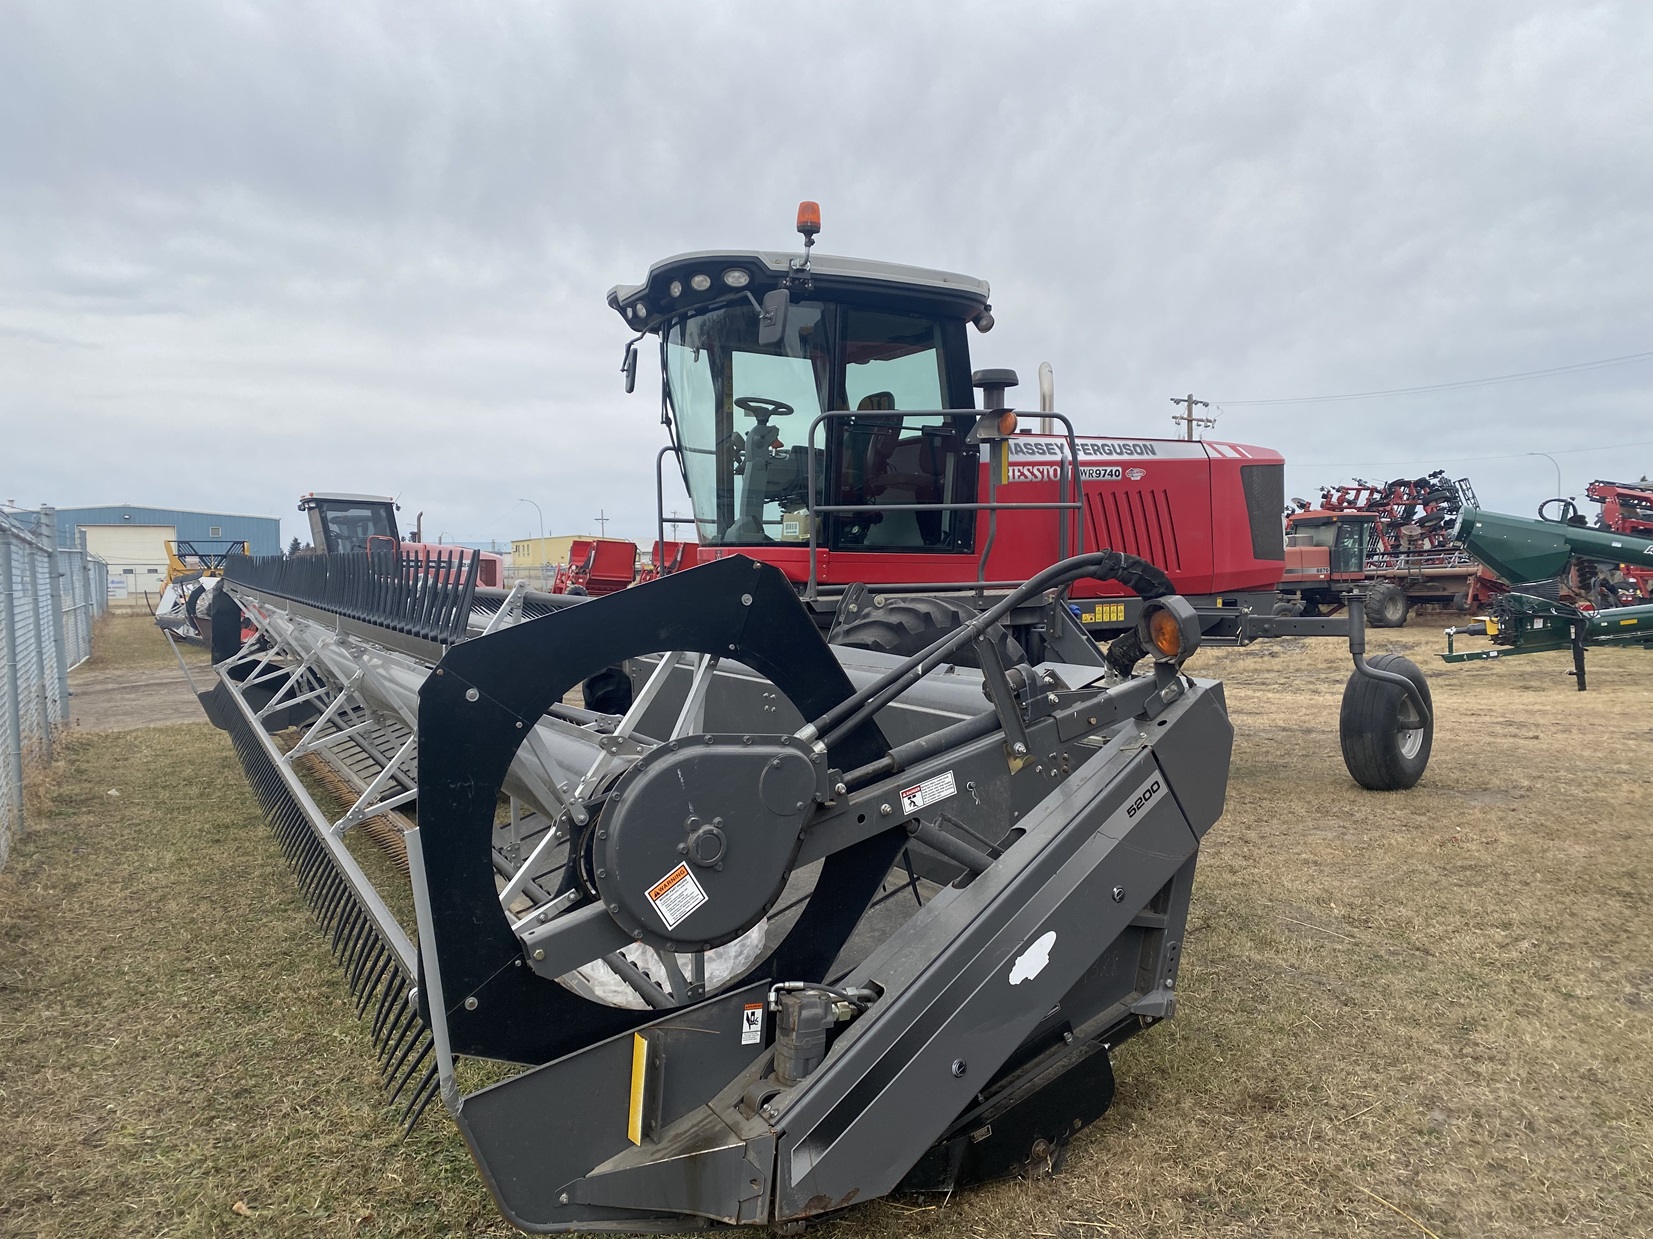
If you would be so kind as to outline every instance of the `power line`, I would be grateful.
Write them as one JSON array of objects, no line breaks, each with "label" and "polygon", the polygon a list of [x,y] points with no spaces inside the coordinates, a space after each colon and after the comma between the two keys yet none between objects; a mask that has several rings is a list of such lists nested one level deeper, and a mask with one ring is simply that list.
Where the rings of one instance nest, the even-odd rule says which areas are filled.
[{"label": "power line", "polygon": [[1584,372],[1645,361],[1653,359],[1653,351],[1510,374],[1411,387],[1330,395],[1267,399],[1228,400],[1221,403],[1238,406],[1285,405],[1335,402],[1383,397],[1421,394],[1520,381],[1563,374]]},{"label": "power line", "polygon": [[1190,441],[1195,440],[1195,426],[1208,428],[1215,427],[1216,417],[1195,417],[1194,410],[1196,406],[1210,407],[1210,401],[1196,400],[1191,392],[1185,397],[1171,397],[1171,403],[1179,405],[1186,405],[1188,412],[1173,416],[1173,422],[1185,423],[1186,431],[1185,438]]},{"label": "power line", "polygon": [[[1523,458],[1546,453],[1529,451],[1497,455],[1474,457],[1447,457],[1435,456],[1405,460],[1380,461],[1364,460],[1337,462],[1288,460],[1288,464],[1295,466],[1330,467],[1384,467],[1423,464],[1472,463]],[[1653,446],[1653,440],[1637,442],[1566,449],[1557,449],[1550,454],[1556,455],[1611,451],[1629,448]]]}]

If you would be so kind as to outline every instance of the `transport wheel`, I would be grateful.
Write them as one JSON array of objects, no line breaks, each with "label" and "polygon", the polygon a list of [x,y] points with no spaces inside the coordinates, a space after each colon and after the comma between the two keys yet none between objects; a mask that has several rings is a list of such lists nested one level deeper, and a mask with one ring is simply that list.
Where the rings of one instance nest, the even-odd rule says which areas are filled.
[{"label": "transport wheel", "polygon": [[1353,672],[1346,685],[1340,713],[1340,744],[1347,769],[1356,782],[1368,790],[1399,790],[1414,787],[1427,767],[1432,745],[1433,711],[1431,694],[1423,673],[1412,661],[1400,655],[1384,654],[1367,660],[1371,668],[1403,674],[1416,685],[1431,714],[1428,719],[1420,718],[1416,707],[1402,688]]},{"label": "transport wheel", "polygon": [[[931,597],[895,597],[880,605],[870,593],[866,597],[873,605],[863,605],[857,616],[835,626],[828,639],[830,643],[906,657],[918,653],[975,616],[974,611],[962,605]],[[1027,661],[1022,645],[1008,636],[1003,653],[1008,665]],[[953,656],[957,665],[975,667],[978,663],[974,648],[967,645]]]},{"label": "transport wheel", "polygon": [[610,667],[586,679],[582,684],[582,693],[586,708],[601,713],[623,715],[633,703],[633,685],[623,670],[617,667]]},{"label": "transport wheel", "polygon": [[1288,601],[1282,600],[1273,605],[1273,615],[1280,617],[1294,617],[1303,614],[1306,605],[1300,601]]},{"label": "transport wheel", "polygon": [[185,604],[185,612],[188,623],[195,634],[199,638],[210,641],[210,614],[199,611],[199,605],[206,592],[205,587],[197,585],[187,596]]},{"label": "transport wheel", "polygon": [[1404,626],[1409,608],[1407,596],[1399,586],[1390,581],[1381,581],[1372,585],[1367,593],[1366,610],[1367,619],[1373,627],[1396,628]]}]

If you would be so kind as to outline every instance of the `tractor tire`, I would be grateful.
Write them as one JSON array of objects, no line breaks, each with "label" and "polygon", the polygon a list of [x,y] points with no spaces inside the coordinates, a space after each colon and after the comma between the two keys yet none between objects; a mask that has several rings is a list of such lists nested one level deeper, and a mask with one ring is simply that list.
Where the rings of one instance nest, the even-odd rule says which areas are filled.
[{"label": "tractor tire", "polygon": [[[931,597],[897,597],[880,606],[869,607],[858,616],[834,628],[828,638],[830,643],[906,657],[917,654],[974,617],[975,612],[966,607]],[[1008,666],[1027,661],[1021,643],[1007,636],[1001,652]],[[955,652],[953,662],[958,666],[979,667],[979,660],[973,646],[967,646]]]},{"label": "tractor tire", "polygon": [[1431,752],[1433,731],[1433,706],[1429,687],[1419,667],[1401,655],[1383,654],[1367,660],[1371,668],[1403,674],[1415,684],[1430,712],[1428,720],[1420,720],[1408,695],[1401,688],[1352,671],[1342,699],[1339,728],[1342,753],[1349,773],[1362,788],[1375,791],[1403,790],[1415,786],[1426,769]]},{"label": "tractor tire", "polygon": [[1405,625],[1409,609],[1409,602],[1405,591],[1399,586],[1389,581],[1379,581],[1369,587],[1366,597],[1366,617],[1371,627],[1398,628]]},{"label": "tractor tire", "polygon": [[1296,600],[1290,601],[1282,600],[1275,603],[1272,609],[1273,615],[1277,617],[1297,617],[1304,613],[1305,605],[1302,600]]}]

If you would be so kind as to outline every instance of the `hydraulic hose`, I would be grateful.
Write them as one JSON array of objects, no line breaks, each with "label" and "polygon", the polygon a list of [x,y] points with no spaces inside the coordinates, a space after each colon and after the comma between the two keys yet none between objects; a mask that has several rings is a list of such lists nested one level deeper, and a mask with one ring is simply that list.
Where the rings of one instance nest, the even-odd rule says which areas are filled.
[{"label": "hydraulic hose", "polygon": [[912,655],[878,679],[798,731],[798,738],[810,743],[820,739],[829,747],[882,709],[923,676],[947,660],[947,656],[972,641],[1029,598],[1085,578],[1124,583],[1145,598],[1156,598],[1176,593],[1169,579],[1161,569],[1138,557],[1109,549],[1071,557],[1046,568],[984,611],[917,654]]}]

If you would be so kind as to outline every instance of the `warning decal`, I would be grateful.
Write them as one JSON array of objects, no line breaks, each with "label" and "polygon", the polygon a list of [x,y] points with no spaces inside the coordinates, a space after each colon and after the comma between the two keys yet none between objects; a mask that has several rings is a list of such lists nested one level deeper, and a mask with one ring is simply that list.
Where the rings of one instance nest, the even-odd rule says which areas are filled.
[{"label": "warning decal", "polygon": [[647,890],[646,896],[668,930],[673,929],[707,901],[708,897],[693,876],[686,863],[681,863]]},{"label": "warning decal", "polygon": [[762,1037],[764,1004],[760,1003],[744,1005],[741,1028],[741,1045],[760,1044]]},{"label": "warning decal", "polygon": [[956,794],[955,774],[950,770],[899,792],[903,812],[909,814],[946,799]]},{"label": "warning decal", "polygon": [[1124,623],[1126,616],[1126,608],[1123,602],[1097,603],[1081,611],[1080,618],[1083,623],[1109,623],[1113,622]]}]

